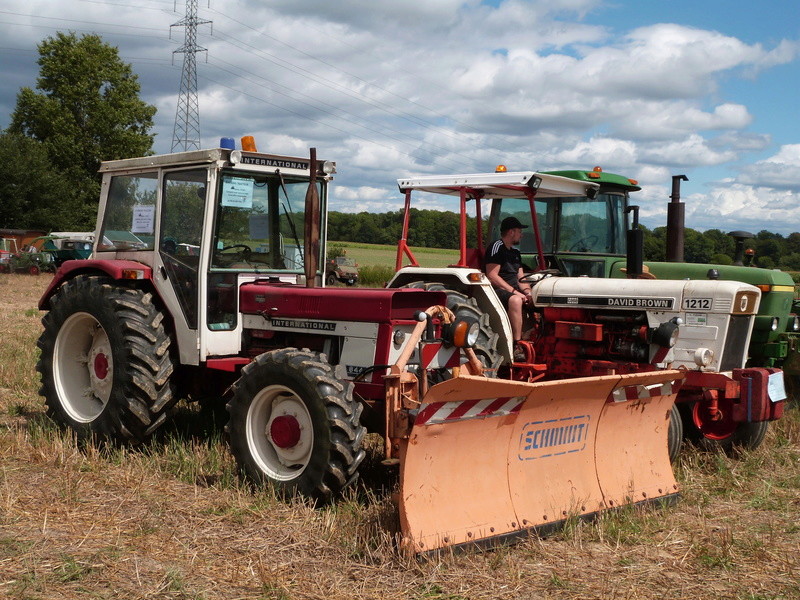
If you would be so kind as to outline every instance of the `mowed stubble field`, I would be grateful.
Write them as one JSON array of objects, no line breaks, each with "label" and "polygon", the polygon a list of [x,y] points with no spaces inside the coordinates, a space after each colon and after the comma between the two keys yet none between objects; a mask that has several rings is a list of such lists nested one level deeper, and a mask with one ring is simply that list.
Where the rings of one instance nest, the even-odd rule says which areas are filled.
[{"label": "mowed stubble field", "polygon": [[[282,503],[268,491],[253,491],[238,482],[219,427],[195,411],[182,406],[172,423],[151,442],[138,448],[78,447],[69,434],[61,432],[45,417],[35,367],[41,315],[35,305],[50,276],[0,275],[0,598],[19,599],[336,599],[598,599],[800,599],[800,418],[796,407],[772,427],[764,446],[737,459],[685,450],[675,470],[684,492],[677,506],[609,513],[593,523],[574,522],[559,534],[491,552],[447,555],[435,560],[412,560],[396,554],[392,505],[373,453],[361,488],[333,506],[316,510],[298,502]],[[476,483],[465,477],[464,494],[472,492]]]}]

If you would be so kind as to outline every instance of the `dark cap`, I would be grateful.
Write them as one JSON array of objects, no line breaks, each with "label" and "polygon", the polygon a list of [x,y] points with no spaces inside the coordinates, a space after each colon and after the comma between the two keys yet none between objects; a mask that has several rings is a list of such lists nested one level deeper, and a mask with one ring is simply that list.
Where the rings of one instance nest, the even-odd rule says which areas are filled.
[{"label": "dark cap", "polygon": [[500,228],[501,234],[511,229],[518,228],[524,229],[529,227],[527,225],[523,225],[516,217],[508,217],[502,220]]}]

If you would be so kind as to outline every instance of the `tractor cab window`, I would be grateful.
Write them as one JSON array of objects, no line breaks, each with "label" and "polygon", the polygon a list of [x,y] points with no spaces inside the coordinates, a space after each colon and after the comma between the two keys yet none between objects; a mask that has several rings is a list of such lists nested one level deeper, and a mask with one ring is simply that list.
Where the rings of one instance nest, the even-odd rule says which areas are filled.
[{"label": "tractor cab window", "polygon": [[153,250],[155,243],[156,202],[158,185],[158,173],[155,171],[133,175],[122,175],[111,177],[101,232],[98,245],[98,251],[128,251]]},{"label": "tractor cab window", "polygon": [[246,174],[230,172],[222,174],[219,185],[219,204],[216,221],[214,247],[211,265],[213,269],[245,271],[289,271],[302,273],[304,268],[303,252],[304,212],[305,197],[308,186],[308,180],[293,181],[285,177],[282,184],[280,179],[272,175]]},{"label": "tractor cab window", "polygon": [[619,194],[600,194],[594,199],[582,197],[559,198],[559,207],[556,252],[602,254],[618,254],[625,251],[625,229],[624,196]]}]

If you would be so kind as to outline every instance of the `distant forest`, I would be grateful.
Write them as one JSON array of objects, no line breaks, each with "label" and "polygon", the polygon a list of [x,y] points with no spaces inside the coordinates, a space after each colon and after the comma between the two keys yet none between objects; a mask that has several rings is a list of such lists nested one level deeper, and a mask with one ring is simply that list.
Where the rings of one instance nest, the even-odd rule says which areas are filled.
[{"label": "distant forest", "polygon": [[[384,213],[346,213],[331,211],[328,216],[328,240],[340,241],[395,245],[401,236],[403,210]],[[437,248],[459,248],[459,215],[454,212],[411,209],[412,226],[409,233],[408,245]],[[800,271],[800,232],[794,232],[787,236],[763,230],[745,242],[745,247],[754,250],[754,265],[765,268],[778,268],[789,271]],[[722,264],[731,264],[734,255],[735,242],[727,233],[717,229],[702,232],[686,227],[684,246],[686,262]],[[665,260],[666,227],[658,227],[652,230],[643,227],[645,260]],[[475,244],[475,218],[470,218],[468,222],[468,239],[470,246]]]}]

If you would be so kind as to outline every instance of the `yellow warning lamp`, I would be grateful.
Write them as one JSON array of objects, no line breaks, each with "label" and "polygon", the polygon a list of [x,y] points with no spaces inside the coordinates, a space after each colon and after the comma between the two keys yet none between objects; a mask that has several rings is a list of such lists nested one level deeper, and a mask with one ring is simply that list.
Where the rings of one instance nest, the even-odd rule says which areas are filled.
[{"label": "yellow warning lamp", "polygon": [[602,169],[600,166],[595,166],[591,172],[587,172],[587,176],[590,178],[594,179],[598,179],[601,177]]},{"label": "yellow warning lamp", "polygon": [[495,172],[498,173],[503,173],[507,172],[507,169],[505,165],[497,165],[496,168]]},{"label": "yellow warning lamp", "polygon": [[256,144],[253,136],[243,136],[241,139],[241,146],[243,151],[252,152],[257,152]]}]

